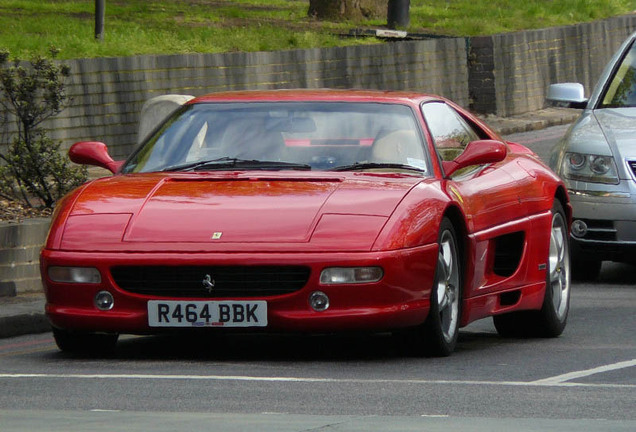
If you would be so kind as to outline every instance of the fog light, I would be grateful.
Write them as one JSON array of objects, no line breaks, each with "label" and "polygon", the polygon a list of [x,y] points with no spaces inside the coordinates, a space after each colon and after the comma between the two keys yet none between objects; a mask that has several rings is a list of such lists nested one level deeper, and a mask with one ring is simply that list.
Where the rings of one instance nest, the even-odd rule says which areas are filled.
[{"label": "fog light", "polygon": [[72,267],[52,266],[48,268],[48,275],[51,280],[55,282],[74,283],[92,283],[96,284],[101,283],[101,275],[98,269],[90,267]]},{"label": "fog light", "polygon": [[112,309],[114,305],[114,299],[111,293],[107,291],[101,291],[96,294],[94,300],[95,306],[102,311],[106,311]]},{"label": "fog light", "polygon": [[581,220],[576,220],[572,223],[571,230],[572,234],[576,237],[580,237],[579,238],[583,237],[587,234],[588,228],[585,222]]},{"label": "fog light", "polygon": [[327,295],[323,292],[319,291],[315,291],[310,295],[309,300],[310,306],[316,311],[320,312],[326,310],[329,306],[329,299]]}]

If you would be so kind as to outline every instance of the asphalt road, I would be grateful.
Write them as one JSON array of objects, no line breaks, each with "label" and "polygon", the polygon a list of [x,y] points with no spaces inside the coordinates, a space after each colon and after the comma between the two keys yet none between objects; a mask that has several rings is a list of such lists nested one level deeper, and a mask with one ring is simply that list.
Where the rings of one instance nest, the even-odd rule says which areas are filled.
[{"label": "asphalt road", "polygon": [[[630,265],[604,264],[600,281],[593,284],[573,284],[569,323],[563,335],[555,339],[505,339],[498,336],[489,318],[462,329],[456,352],[450,358],[420,358],[406,356],[390,335],[242,336],[218,338],[124,337],[112,358],[73,357],[57,351],[50,333],[0,340],[0,431],[167,431],[171,430],[256,431],[434,431],[463,430],[566,431],[636,431],[636,318],[636,270]],[[539,148],[549,147],[551,130],[514,137],[518,141],[531,138]]]},{"label": "asphalt road", "polygon": [[466,426],[471,430],[636,430],[636,351],[634,311],[636,307],[636,273],[631,266],[605,265],[600,283],[573,285],[572,308],[566,332],[558,339],[502,339],[496,333],[489,318],[462,329],[456,353],[448,358],[417,358],[405,356],[393,339],[386,335],[233,337],[224,338],[126,337],[120,343],[113,359],[71,357],[56,350],[50,333],[0,340],[0,431],[55,430],[151,430],[193,429],[210,424],[213,430],[281,430],[309,430],[330,425],[330,430],[439,430]]},{"label": "asphalt road", "polygon": [[529,147],[546,163],[548,163],[551,151],[560,138],[563,137],[570,125],[560,125],[541,130],[512,134],[505,137],[507,140],[520,143]]}]

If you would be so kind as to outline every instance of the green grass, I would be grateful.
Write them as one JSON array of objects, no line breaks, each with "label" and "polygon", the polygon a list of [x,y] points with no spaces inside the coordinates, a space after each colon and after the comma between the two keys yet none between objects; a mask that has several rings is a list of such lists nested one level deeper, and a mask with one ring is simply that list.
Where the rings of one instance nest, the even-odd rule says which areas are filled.
[{"label": "green grass", "polygon": [[[377,28],[386,25],[386,18],[357,22],[321,22],[307,17],[308,0],[163,0],[106,0],[105,39],[101,44],[94,40],[94,0],[3,0],[0,4],[0,49],[7,49],[17,58],[29,58],[37,54],[46,54],[51,45],[61,50],[58,58],[74,58],[152,54],[225,52],[232,51],[261,51],[377,43],[374,39],[339,37],[354,28]],[[409,31],[454,36],[474,36],[592,21],[631,12],[636,9],[636,0],[411,0]]]}]

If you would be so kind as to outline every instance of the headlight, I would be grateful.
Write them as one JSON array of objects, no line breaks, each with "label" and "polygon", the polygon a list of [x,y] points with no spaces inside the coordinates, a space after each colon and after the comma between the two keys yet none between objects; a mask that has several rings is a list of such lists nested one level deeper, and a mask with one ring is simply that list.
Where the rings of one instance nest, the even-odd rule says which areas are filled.
[{"label": "headlight", "polygon": [[603,175],[609,172],[611,168],[612,161],[610,158],[601,156],[590,156],[590,166],[592,171],[596,174]]},{"label": "headlight", "polygon": [[327,268],[322,271],[320,277],[320,284],[352,284],[378,282],[383,276],[383,270],[379,267],[333,267],[331,268]]},{"label": "headlight", "polygon": [[597,183],[614,184],[619,184],[616,165],[613,157],[609,156],[585,154],[572,152],[567,152],[563,162],[563,176],[568,179]]},{"label": "headlight", "polygon": [[96,284],[101,283],[101,275],[98,269],[89,267],[67,267],[53,266],[48,268],[48,275],[51,280],[55,282],[72,283],[91,283]]},{"label": "headlight", "polygon": [[585,166],[586,160],[586,156],[582,154],[578,153],[568,153],[567,156],[568,160],[567,161],[572,169],[575,170],[579,170]]}]

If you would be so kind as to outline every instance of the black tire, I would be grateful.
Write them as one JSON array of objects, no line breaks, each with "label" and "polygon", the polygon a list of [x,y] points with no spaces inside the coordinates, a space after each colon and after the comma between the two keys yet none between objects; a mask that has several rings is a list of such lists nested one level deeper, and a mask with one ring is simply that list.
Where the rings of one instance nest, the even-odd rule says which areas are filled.
[{"label": "black tire", "polygon": [[454,350],[457,342],[461,312],[462,263],[458,245],[456,232],[452,223],[448,218],[444,218],[441,223],[438,238],[439,249],[437,266],[433,285],[431,292],[429,313],[424,323],[419,326],[398,334],[402,337],[401,342],[409,354],[443,357],[450,355]]},{"label": "black tire", "polygon": [[72,332],[60,329],[53,328],[53,336],[58,347],[61,351],[73,353],[96,355],[108,355],[114,352],[118,338],[118,334],[114,333],[84,333]]},{"label": "black tire", "polygon": [[542,308],[537,311],[523,311],[493,316],[494,325],[499,334],[505,337],[557,337],[562,333],[566,325],[569,310],[570,294],[570,273],[569,236],[566,215],[560,202],[556,199],[552,209],[552,219],[549,252],[547,257],[548,267],[546,271],[546,288]]}]

